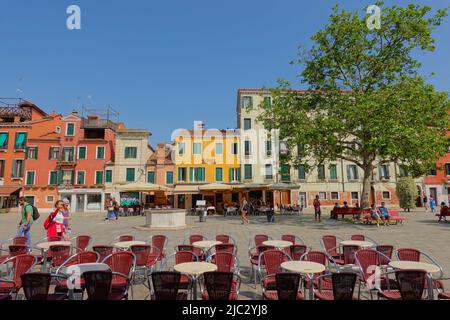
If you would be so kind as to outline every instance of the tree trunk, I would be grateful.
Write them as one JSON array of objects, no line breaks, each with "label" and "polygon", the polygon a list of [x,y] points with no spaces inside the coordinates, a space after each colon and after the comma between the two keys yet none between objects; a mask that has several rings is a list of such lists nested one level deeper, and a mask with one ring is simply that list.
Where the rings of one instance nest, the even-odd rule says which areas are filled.
[{"label": "tree trunk", "polygon": [[371,186],[372,176],[373,166],[371,165],[367,165],[364,169],[363,184],[363,188],[361,197],[360,210],[360,216],[361,214],[363,209],[371,206],[370,199]]}]

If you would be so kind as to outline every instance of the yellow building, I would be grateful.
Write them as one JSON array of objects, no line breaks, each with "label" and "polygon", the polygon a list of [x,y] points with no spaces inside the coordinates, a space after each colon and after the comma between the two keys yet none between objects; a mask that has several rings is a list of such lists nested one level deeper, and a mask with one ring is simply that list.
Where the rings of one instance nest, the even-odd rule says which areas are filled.
[{"label": "yellow building", "polygon": [[239,194],[232,192],[232,185],[240,183],[241,179],[240,154],[240,136],[237,130],[226,130],[210,129],[206,130],[201,122],[197,122],[193,130],[180,129],[173,134],[174,146],[175,180],[175,187],[174,191],[175,199],[175,203],[178,208],[184,208],[189,209],[195,206],[197,200],[205,200],[209,206],[215,206],[220,213],[224,202],[239,202]]}]

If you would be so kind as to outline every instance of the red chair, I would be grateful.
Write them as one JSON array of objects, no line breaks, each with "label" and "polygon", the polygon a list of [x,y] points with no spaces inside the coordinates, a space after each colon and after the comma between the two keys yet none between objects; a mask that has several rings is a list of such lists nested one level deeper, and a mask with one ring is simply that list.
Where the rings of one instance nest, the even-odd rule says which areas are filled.
[{"label": "red chair", "polygon": [[[237,300],[239,294],[240,280],[239,276],[231,272],[214,271],[216,272],[207,272],[202,275],[202,280],[203,280],[205,289],[203,291],[202,296],[203,300]],[[239,284],[237,287],[236,291],[233,291],[233,284],[236,280]]]},{"label": "red chair", "polygon": [[422,300],[423,294],[425,287],[427,273],[423,270],[397,270],[395,272],[396,282],[398,290],[379,290],[378,295],[379,298],[384,298],[390,300]]},{"label": "red chair", "polygon": [[165,256],[166,252],[166,247],[168,242],[168,238],[164,235],[153,235],[151,238],[151,245],[156,248],[157,248],[159,252],[159,256],[157,257],[157,261],[160,261],[162,265],[162,262]]},{"label": "red chair", "polygon": [[379,256],[380,262],[379,260],[379,264],[382,266],[384,266],[388,265],[388,264],[392,258],[393,250],[394,247],[391,245],[377,245],[376,247],[376,251],[383,254]]},{"label": "red chair", "polygon": [[355,252],[359,250],[360,248],[359,246],[355,245],[344,245],[342,246],[343,256],[343,265],[354,265],[355,263]]},{"label": "red chair", "polygon": [[182,275],[178,272],[172,271],[160,271],[158,272],[153,272],[151,275],[151,284],[149,278],[149,288],[152,288],[150,295],[151,300],[187,300],[187,292],[180,292],[180,287]]},{"label": "red chair", "polygon": [[52,275],[48,273],[26,273],[21,275],[23,291],[27,300],[63,300],[67,299],[67,294],[63,293],[59,293],[49,294],[49,291],[52,278]]},{"label": "red chair", "polygon": [[89,235],[81,235],[74,238],[76,250],[77,254],[79,252],[86,251],[92,239]]},{"label": "red chair", "polygon": [[145,286],[148,281],[148,277],[149,273],[154,265],[156,264],[157,260],[160,256],[160,252],[158,248],[147,245],[132,245],[130,248],[131,252],[135,255],[136,259],[136,263],[133,275],[133,279],[136,280],[138,276],[142,274],[142,282]]},{"label": "red chair", "polygon": [[299,291],[300,275],[295,273],[275,273],[275,290],[267,290],[263,292],[263,300],[303,300],[303,295]]},{"label": "red chair", "polygon": [[294,260],[299,261],[304,254],[308,251],[308,249],[306,245],[294,244],[287,248],[287,250],[293,261]]},{"label": "red chair", "polygon": [[351,240],[356,241],[365,241],[366,237],[364,235],[360,235],[360,234],[358,235],[353,235],[351,236]]},{"label": "red chair", "polygon": [[136,257],[132,252],[128,251],[120,251],[118,252],[114,252],[105,258],[102,262],[108,264],[108,265],[113,273],[111,288],[113,293],[121,293],[124,297],[128,297],[128,290],[131,286],[131,295],[133,299],[133,289],[131,283],[132,275],[133,275],[136,263]]},{"label": "red chair", "polygon": [[260,246],[264,244],[262,243],[271,239],[268,235],[258,234],[254,236],[255,247],[256,246]]},{"label": "red chair", "polygon": [[14,237],[12,240],[12,245],[26,245],[27,243],[27,237],[17,236],[19,237]]},{"label": "red chair", "polygon": [[[354,295],[354,291],[357,278],[357,274],[353,273],[334,273],[331,275],[323,275],[318,278],[319,283],[327,283],[332,282],[331,290],[322,291],[323,289],[321,285],[319,285],[319,290],[314,290],[314,295],[315,299],[322,300],[355,300]],[[322,281],[326,279],[326,281]]]},{"label": "red chair", "polygon": [[294,235],[289,234],[285,234],[281,236],[281,240],[286,241],[288,241],[292,243],[293,244],[299,244],[303,245],[304,243],[303,239]]},{"label": "red chair", "polygon": [[443,274],[443,269],[440,265],[433,257],[426,253],[422,251],[416,249],[408,248],[401,248],[395,251],[396,256],[399,261],[413,261],[418,262],[422,261],[422,257],[424,257],[433,264],[437,266],[440,271],[440,275],[436,278],[438,279],[442,278],[444,273]]},{"label": "red chair", "polygon": [[36,259],[34,255],[24,254],[15,256],[3,262],[3,264],[11,264],[11,277],[8,279],[3,279],[0,282],[0,294],[13,295],[17,298],[17,295],[21,288],[22,288],[21,275],[25,273],[30,272],[33,267],[36,263]]},{"label": "red chair", "polygon": [[175,252],[180,251],[189,251],[193,252],[194,251],[194,247],[192,245],[188,244],[179,244],[181,245],[177,245],[174,250]]},{"label": "red chair", "polygon": [[103,261],[105,258],[113,253],[114,247],[110,245],[96,245],[92,246],[92,248],[93,251],[98,253],[100,257],[100,261]]},{"label": "red chair", "polygon": [[[177,251],[171,255],[167,256],[166,257],[161,268],[161,271],[167,268],[169,260],[173,257],[175,258],[174,265],[178,264],[190,262],[195,262],[199,261],[199,258],[197,257],[193,251],[187,251],[182,250],[184,251]],[[185,275],[182,275],[180,279],[180,289],[185,289],[190,290],[191,286],[192,286],[192,282],[191,278]]]},{"label": "red chair", "polygon": [[88,271],[83,273],[82,277],[85,284],[85,288],[88,296],[86,300],[123,300],[128,298],[127,293],[123,291],[115,292],[111,292],[112,286],[112,281],[114,273],[110,270],[103,271]]},{"label": "red chair", "polygon": [[116,237],[116,238],[109,242],[109,244],[113,244],[117,242],[134,241],[134,237],[133,235],[129,235],[125,234],[126,235],[120,235]]},{"label": "red chair", "polygon": [[9,254],[0,256],[0,264],[14,256],[25,254],[27,254],[29,249],[27,245],[10,245],[8,248],[8,253]]},{"label": "red chair", "polygon": [[[263,293],[267,290],[275,290],[275,274],[281,272],[282,272],[281,264],[292,259],[283,251],[276,249],[269,249],[261,253],[258,260],[258,273],[261,280],[261,284]],[[264,273],[262,272],[264,267]]]},{"label": "red chair", "polygon": [[239,273],[239,264],[237,256],[229,252],[222,252],[218,251],[214,255],[210,256],[208,261],[217,265],[218,268],[217,271],[226,272],[230,272],[234,270],[235,273]]},{"label": "red chair", "polygon": [[69,245],[51,245],[48,250],[47,254],[47,258],[51,260],[51,264],[53,268],[56,268],[60,266],[70,257],[71,253],[71,246]]},{"label": "red chair", "polygon": [[251,279],[253,276],[255,284],[255,288],[256,288],[257,274],[256,270],[257,270],[259,259],[260,254],[265,251],[270,249],[274,249],[276,248],[272,246],[260,245],[254,248],[250,248],[248,253],[249,255],[249,259],[251,266],[250,273],[251,271]]},{"label": "red chair", "polygon": [[[194,234],[195,235],[190,235],[188,238],[190,246],[191,245],[195,242],[207,240],[207,238],[202,235]],[[193,250],[194,254],[201,260],[203,260],[205,259],[205,255],[204,255],[202,250],[194,247]]]},{"label": "red chair", "polygon": [[338,264],[342,264],[344,263],[343,258],[343,254],[339,252],[339,248],[338,241],[342,241],[342,238],[332,235],[324,235],[321,239],[321,245],[323,249],[326,253],[329,259],[333,260],[334,263]]},{"label": "red chair", "polygon": [[227,252],[236,255],[237,251],[237,247],[233,244],[231,243],[226,243],[222,244],[218,244],[212,247],[207,251],[206,256],[207,259],[211,256],[218,252]]},{"label": "red chair", "polygon": [[215,238],[217,242],[218,241],[223,242],[221,243],[225,244],[229,243],[236,244],[236,242],[234,238],[232,236],[224,234],[219,234],[218,236],[217,234]]},{"label": "red chair", "polygon": [[[318,263],[327,266],[330,261],[326,253],[319,251],[308,251],[299,259],[302,261],[308,261]],[[326,281],[330,279],[322,279],[322,287],[326,290],[331,290],[332,286],[331,281]],[[307,289],[310,289],[311,284],[311,280],[309,278],[305,278],[303,282],[305,294]],[[315,274],[312,280],[312,282],[315,288],[318,286],[318,278],[325,273]],[[331,261],[334,265],[335,268],[337,268],[336,264]]]}]

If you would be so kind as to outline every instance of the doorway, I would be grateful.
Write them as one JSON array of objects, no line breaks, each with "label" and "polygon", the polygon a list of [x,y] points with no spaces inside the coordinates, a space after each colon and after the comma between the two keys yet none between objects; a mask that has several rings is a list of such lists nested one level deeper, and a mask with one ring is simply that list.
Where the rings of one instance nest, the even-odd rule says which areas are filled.
[{"label": "doorway", "polygon": [[306,192],[299,192],[299,204],[302,208],[306,208],[307,206],[307,197]]},{"label": "doorway", "polygon": [[83,194],[77,194],[76,197],[76,209],[75,207],[76,212],[83,212],[85,207],[85,195]]},{"label": "doorway", "polygon": [[370,196],[370,204],[371,206],[375,204],[376,204],[375,201],[375,190],[373,186],[371,187]]}]

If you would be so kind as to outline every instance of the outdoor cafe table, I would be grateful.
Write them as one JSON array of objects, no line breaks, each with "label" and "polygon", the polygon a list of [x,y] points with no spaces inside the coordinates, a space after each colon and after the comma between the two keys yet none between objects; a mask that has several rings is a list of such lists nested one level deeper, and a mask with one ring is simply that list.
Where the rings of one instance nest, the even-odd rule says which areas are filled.
[{"label": "outdoor cafe table", "polygon": [[42,254],[43,262],[42,267],[42,271],[46,273],[48,265],[47,260],[47,253],[51,245],[52,246],[56,246],[54,245],[63,246],[70,246],[73,244],[69,241],[52,241],[48,242],[41,242],[36,244],[36,248],[41,250]]},{"label": "outdoor cafe table", "polygon": [[182,263],[174,265],[174,270],[181,273],[191,276],[193,281],[193,300],[197,300],[197,280],[200,275],[206,272],[211,272],[217,270],[217,266],[214,264],[206,262],[188,262],[186,263]]},{"label": "outdoor cafe table", "polygon": [[413,261],[391,261],[388,265],[394,269],[401,270],[423,270],[427,272],[428,288],[428,300],[434,300],[434,287],[432,274],[440,272],[440,268],[433,264]]},{"label": "outdoor cafe table", "polygon": [[192,243],[192,245],[196,248],[202,249],[203,250],[207,250],[218,244],[222,244],[222,242],[221,241],[209,240],[205,240],[203,241],[197,241]]},{"label": "outdoor cafe table", "polygon": [[289,241],[279,240],[268,240],[263,242],[263,245],[270,246],[272,246],[279,249],[283,249],[287,247],[289,247],[294,244],[293,243]]},{"label": "outdoor cafe table", "polygon": [[[284,269],[288,271],[301,274],[306,274],[312,283],[313,275],[319,273],[320,273],[326,270],[325,265],[318,263],[307,261],[288,261],[282,263],[281,266]],[[309,293],[309,299],[313,301],[313,286],[311,282]]]},{"label": "outdoor cafe table", "polygon": [[136,245],[144,245],[147,243],[143,241],[122,241],[114,244],[115,247],[122,250],[128,250],[131,246]]},{"label": "outdoor cafe table", "polygon": [[362,248],[369,248],[374,246],[375,244],[369,241],[362,241],[350,240],[346,240],[339,243],[342,245],[353,245],[358,246]]}]

